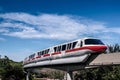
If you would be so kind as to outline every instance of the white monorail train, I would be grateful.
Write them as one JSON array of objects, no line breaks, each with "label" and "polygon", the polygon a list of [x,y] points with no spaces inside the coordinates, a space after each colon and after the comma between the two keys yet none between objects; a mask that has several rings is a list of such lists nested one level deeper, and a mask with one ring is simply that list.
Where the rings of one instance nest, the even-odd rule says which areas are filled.
[{"label": "white monorail train", "polygon": [[37,52],[38,53],[35,53],[25,58],[25,60],[23,62],[24,67],[37,66],[53,65],[60,64],[78,63],[83,63],[87,60],[90,55],[96,53],[100,53],[105,52],[105,51],[107,48],[107,46],[102,43],[99,39],[91,38],[82,38],[84,39],[80,39],[70,42],[69,42],[62,44],[51,47]]}]

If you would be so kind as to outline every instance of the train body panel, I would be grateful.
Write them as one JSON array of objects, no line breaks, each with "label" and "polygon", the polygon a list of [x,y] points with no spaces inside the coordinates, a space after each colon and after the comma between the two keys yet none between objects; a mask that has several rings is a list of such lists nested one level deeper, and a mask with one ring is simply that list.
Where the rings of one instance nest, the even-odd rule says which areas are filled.
[{"label": "train body panel", "polygon": [[83,63],[89,56],[90,55],[96,53],[98,53],[105,52],[105,51],[107,48],[108,47],[104,45],[99,39],[91,38],[85,38],[81,39],[70,42],[58,45],[45,49],[33,54],[26,58],[25,59],[23,63],[23,65],[28,66],[40,66],[47,65],[62,64],[72,63],[81,62]]},{"label": "train body panel", "polygon": [[50,55],[48,56],[46,56],[36,57],[36,60],[34,61],[41,61],[50,60],[51,59]]},{"label": "train body panel", "polygon": [[54,65],[59,64],[63,64],[76,63],[84,63],[82,62],[86,61],[86,59],[91,55],[87,54],[85,54],[83,55],[74,57],[70,57],[57,59],[51,60],[50,64]]},{"label": "train body panel", "polygon": [[63,64],[76,63],[82,63],[86,61],[90,55],[91,54],[83,54],[85,55],[71,57],[63,58],[56,59],[43,61],[37,61],[34,63],[27,64],[23,67],[34,67],[41,66],[52,65]]}]

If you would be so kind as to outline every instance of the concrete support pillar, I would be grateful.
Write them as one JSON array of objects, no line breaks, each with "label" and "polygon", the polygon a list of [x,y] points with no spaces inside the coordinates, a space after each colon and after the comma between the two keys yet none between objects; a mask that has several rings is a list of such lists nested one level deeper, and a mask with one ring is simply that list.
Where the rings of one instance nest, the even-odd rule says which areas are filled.
[{"label": "concrete support pillar", "polygon": [[27,72],[26,76],[26,80],[31,80],[29,79],[30,75],[30,72]]},{"label": "concrete support pillar", "polygon": [[73,72],[71,71],[67,71],[64,77],[64,80],[74,80]]},{"label": "concrete support pillar", "polygon": [[73,80],[73,72],[72,71],[68,71],[67,74],[67,80]]}]

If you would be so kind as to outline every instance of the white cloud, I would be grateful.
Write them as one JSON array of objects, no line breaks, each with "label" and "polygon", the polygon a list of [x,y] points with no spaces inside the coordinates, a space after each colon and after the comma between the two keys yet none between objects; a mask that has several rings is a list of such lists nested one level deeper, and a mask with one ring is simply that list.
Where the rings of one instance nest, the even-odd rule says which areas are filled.
[{"label": "white cloud", "polygon": [[[4,14],[0,14],[0,18],[1,18],[4,20],[0,22],[0,34],[3,35],[11,36],[15,37],[24,38],[41,38],[54,39],[58,39],[67,40],[74,39],[87,36],[103,37],[101,35],[106,34],[108,37],[109,33],[113,33],[120,34],[120,28],[110,28],[104,25],[104,23],[99,22],[83,18],[78,16],[78,18],[73,16],[65,15],[47,14],[34,15],[26,13],[6,13]],[[111,37],[110,35],[109,37]]]},{"label": "white cloud", "polygon": [[[5,41],[4,37],[2,36],[8,36],[21,38],[26,39],[34,38],[34,39],[38,38],[39,39],[43,38],[48,39],[68,40],[81,38],[82,37],[92,36],[94,37],[101,38],[103,42],[107,43],[105,44],[110,44],[114,42],[115,43],[119,42],[120,32],[120,27],[110,27],[106,26],[103,22],[94,21],[86,18],[84,18],[80,16],[62,15],[50,14],[44,14],[34,15],[26,13],[6,13],[4,14],[0,14],[0,41]],[[4,52],[11,58],[15,58],[13,57],[18,56],[22,55],[23,54],[27,56],[30,54],[28,53],[32,53],[32,51],[31,49],[25,50],[22,49],[22,51],[20,50],[16,52],[19,52],[17,55],[14,51],[13,54],[7,54],[7,52]],[[20,58],[23,59],[24,56]],[[18,58],[16,57],[16,61]],[[21,52],[24,51],[26,52]],[[20,55],[19,54],[20,52]]]}]

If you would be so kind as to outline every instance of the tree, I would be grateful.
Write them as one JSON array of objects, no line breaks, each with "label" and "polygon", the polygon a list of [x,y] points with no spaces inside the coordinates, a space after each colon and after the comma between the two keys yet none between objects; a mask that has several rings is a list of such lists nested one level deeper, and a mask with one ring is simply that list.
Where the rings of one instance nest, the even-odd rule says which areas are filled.
[{"label": "tree", "polygon": [[25,78],[25,74],[23,73],[22,64],[20,63],[15,62],[11,60],[9,60],[9,58],[7,56],[3,59],[1,59],[1,64],[3,64],[2,68],[1,66],[0,69],[0,74],[2,78],[2,80],[23,80],[21,79]]},{"label": "tree", "polygon": [[110,53],[119,52],[120,52],[120,45],[118,44],[114,44],[116,45],[108,45],[108,49]]}]

